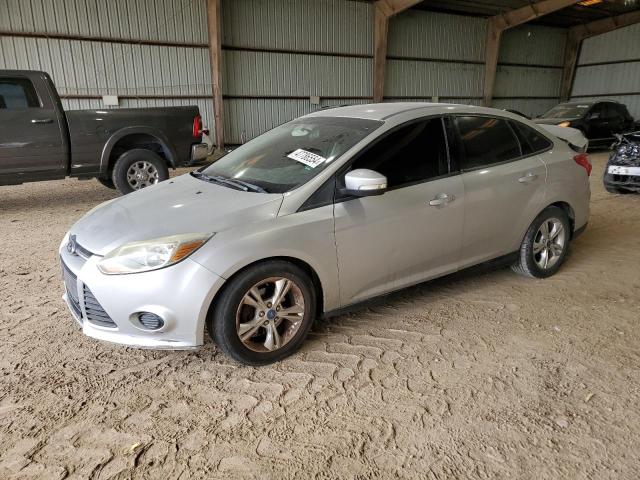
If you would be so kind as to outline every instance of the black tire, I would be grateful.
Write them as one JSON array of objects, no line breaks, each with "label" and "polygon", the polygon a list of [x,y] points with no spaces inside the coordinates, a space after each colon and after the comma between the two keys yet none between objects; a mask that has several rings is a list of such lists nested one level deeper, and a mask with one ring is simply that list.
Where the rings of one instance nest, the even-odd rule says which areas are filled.
[{"label": "black tire", "polygon": [[631,193],[630,191],[620,188],[609,186],[605,185],[605,189],[608,193],[617,194],[626,194]]},{"label": "black tire", "polygon": [[167,165],[164,159],[153,151],[142,149],[132,149],[122,154],[117,160],[113,169],[112,178],[114,184],[117,190],[123,194],[127,194],[145,187],[144,183],[139,183],[140,187],[138,188],[130,184],[127,178],[127,174],[130,168],[135,164],[139,162],[145,162],[154,168],[157,175],[157,183],[169,179],[169,173]]},{"label": "black tire", "polygon": [[[224,287],[217,298],[214,306],[207,319],[207,327],[210,336],[224,353],[236,361],[247,365],[258,366],[273,363],[290,355],[298,349],[306,337],[313,323],[316,310],[316,296],[313,282],[305,271],[292,263],[280,260],[273,260],[258,264],[248,268],[232,278]],[[300,325],[290,339],[282,346],[272,351],[255,351],[245,345],[239,336],[236,319],[243,298],[251,288],[260,282],[271,277],[282,277],[293,281],[298,288],[304,299],[304,312]],[[257,331],[255,335],[259,336],[261,331]]]},{"label": "black tire", "polygon": [[[556,273],[566,257],[569,247],[571,236],[571,225],[568,217],[564,210],[558,207],[550,206],[543,210],[532,223],[526,233],[520,248],[518,261],[512,266],[512,270],[517,273],[526,276],[534,278],[546,278]],[[544,222],[548,222],[552,219],[556,219],[560,221],[564,230],[564,239],[562,251],[557,257],[555,263],[547,268],[542,268],[536,261],[534,250],[534,244],[539,235],[539,231]]]},{"label": "black tire", "polygon": [[98,182],[104,186],[111,189],[116,189],[114,182],[113,182],[112,178],[97,178]]}]

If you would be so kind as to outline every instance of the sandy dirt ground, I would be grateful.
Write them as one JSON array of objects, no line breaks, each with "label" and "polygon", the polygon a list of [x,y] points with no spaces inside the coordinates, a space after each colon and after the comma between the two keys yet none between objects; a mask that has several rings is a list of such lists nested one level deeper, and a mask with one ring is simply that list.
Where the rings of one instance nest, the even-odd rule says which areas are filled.
[{"label": "sandy dirt ground", "polygon": [[249,368],[232,363],[210,342],[199,350],[184,352],[148,351],[114,346],[83,337],[61,299],[62,287],[56,249],[67,228],[90,208],[115,194],[94,181],[69,180],[0,188],[0,478],[292,478],[395,478],[606,479],[637,478],[640,464],[640,195],[612,195],[604,192],[601,182],[606,154],[593,155],[592,215],[588,231],[573,244],[570,257],[557,275],[544,281],[521,278],[507,269],[449,277],[394,294],[365,309],[318,323],[301,351],[285,361],[267,368]]}]

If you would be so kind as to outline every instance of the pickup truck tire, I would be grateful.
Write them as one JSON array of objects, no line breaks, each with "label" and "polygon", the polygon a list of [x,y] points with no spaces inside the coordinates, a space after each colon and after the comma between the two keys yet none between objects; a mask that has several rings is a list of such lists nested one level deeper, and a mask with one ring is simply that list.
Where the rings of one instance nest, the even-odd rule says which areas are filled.
[{"label": "pickup truck tire", "polygon": [[160,182],[169,178],[169,173],[167,165],[164,159],[154,152],[146,149],[132,149],[122,154],[117,160],[113,169],[112,178],[114,184],[117,190],[122,194],[126,194]]},{"label": "pickup truck tire", "polygon": [[104,186],[111,189],[116,189],[116,187],[112,179],[113,178],[97,178],[98,182]]}]

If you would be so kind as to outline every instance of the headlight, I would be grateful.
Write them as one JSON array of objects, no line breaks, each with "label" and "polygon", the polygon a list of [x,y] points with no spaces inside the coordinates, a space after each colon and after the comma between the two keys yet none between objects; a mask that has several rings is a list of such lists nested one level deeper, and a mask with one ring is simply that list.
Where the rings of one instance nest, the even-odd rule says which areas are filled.
[{"label": "headlight", "polygon": [[560,123],[556,126],[563,127],[568,127],[570,126],[570,122],[569,121],[565,121]]},{"label": "headlight", "polygon": [[145,241],[127,243],[107,254],[97,265],[100,271],[105,274],[125,274],[145,272],[162,268],[176,263],[184,259],[194,252],[213,236],[213,234],[193,233],[195,234],[184,234],[159,238]]}]

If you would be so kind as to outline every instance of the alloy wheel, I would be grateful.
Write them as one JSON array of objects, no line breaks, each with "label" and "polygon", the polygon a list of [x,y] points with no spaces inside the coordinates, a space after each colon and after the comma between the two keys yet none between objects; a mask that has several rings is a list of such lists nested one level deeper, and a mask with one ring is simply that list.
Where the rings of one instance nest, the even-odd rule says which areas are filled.
[{"label": "alloy wheel", "polygon": [[283,277],[271,277],[257,283],[246,292],[238,307],[236,315],[236,326],[237,334],[244,345],[252,351],[261,352],[269,352],[278,350],[291,341],[295,336],[303,322],[305,309],[304,297],[300,288],[293,280]]},{"label": "alloy wheel", "polygon": [[158,183],[159,179],[159,174],[157,168],[151,163],[147,161],[136,161],[131,165],[127,171],[127,182],[135,191]]},{"label": "alloy wheel", "polygon": [[543,221],[538,230],[534,239],[533,248],[533,252],[534,260],[540,269],[545,270],[552,268],[560,259],[566,246],[566,232],[562,222],[556,218],[548,218]]}]

